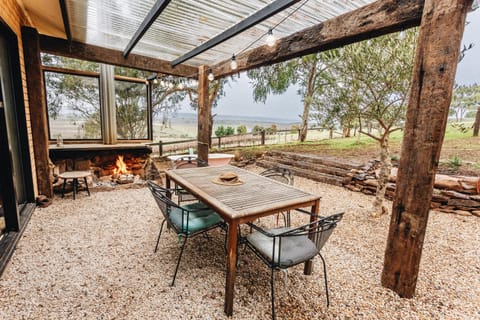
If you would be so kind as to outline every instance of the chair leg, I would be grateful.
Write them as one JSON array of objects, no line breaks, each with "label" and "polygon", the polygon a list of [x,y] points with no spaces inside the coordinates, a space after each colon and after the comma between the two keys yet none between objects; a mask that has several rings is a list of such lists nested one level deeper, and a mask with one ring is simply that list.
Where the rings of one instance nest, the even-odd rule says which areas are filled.
[{"label": "chair leg", "polygon": [[271,277],[270,281],[271,285],[271,295],[272,313],[272,320],[274,320],[276,319],[275,312],[275,307],[274,290],[274,268],[271,268]]},{"label": "chair leg", "polygon": [[325,285],[326,295],[327,307],[329,307],[329,293],[328,289],[327,274],[326,264],[325,260],[321,254],[319,252],[318,256],[319,255],[322,261],[323,265],[324,273],[324,277]]},{"label": "chair leg", "polygon": [[188,238],[186,237],[184,237],[184,239],[179,256],[177,262],[177,263],[175,271],[171,285],[172,286],[174,286],[175,281],[179,266],[183,253],[184,249],[185,246]]},{"label": "chair leg", "polygon": [[161,226],[158,237],[157,236],[157,240],[154,252],[157,252],[159,242],[163,228],[164,224],[167,221],[164,219],[161,224]]}]

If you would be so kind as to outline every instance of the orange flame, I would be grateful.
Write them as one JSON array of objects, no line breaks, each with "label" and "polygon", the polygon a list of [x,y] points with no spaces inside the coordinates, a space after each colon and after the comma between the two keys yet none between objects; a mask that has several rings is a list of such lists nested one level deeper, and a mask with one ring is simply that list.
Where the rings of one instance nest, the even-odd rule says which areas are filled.
[{"label": "orange flame", "polygon": [[116,161],[116,168],[113,169],[113,174],[114,176],[122,174],[129,174],[130,172],[127,168],[126,164],[123,160],[123,156],[119,155]]}]

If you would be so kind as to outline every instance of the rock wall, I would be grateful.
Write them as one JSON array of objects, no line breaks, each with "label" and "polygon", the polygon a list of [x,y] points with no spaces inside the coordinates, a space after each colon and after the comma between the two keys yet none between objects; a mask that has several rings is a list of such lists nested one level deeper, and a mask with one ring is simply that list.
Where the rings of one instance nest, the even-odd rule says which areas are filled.
[{"label": "rock wall", "polygon": [[[480,181],[479,177],[456,176],[452,176],[437,174],[435,180],[434,188],[432,196],[431,208],[439,211],[464,215],[471,215],[480,216]],[[372,195],[376,193],[379,161],[371,161],[360,169],[352,169],[348,175],[349,179],[345,183],[344,187],[350,190]],[[387,186],[386,198],[392,200],[395,195],[397,168],[393,168],[391,172]]]}]

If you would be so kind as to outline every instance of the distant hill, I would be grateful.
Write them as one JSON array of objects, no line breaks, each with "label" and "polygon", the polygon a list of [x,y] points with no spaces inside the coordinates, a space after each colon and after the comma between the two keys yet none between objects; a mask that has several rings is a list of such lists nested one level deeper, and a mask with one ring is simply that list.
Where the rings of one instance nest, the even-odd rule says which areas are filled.
[{"label": "distant hill", "polygon": [[[297,123],[301,122],[297,119],[291,119],[271,117],[245,116],[223,115],[217,114],[214,119],[214,123],[220,123],[224,124],[233,123],[258,123],[279,124],[288,125]],[[187,121],[192,120],[196,121],[197,117],[197,113],[178,113],[172,117],[172,123],[183,121]]]}]

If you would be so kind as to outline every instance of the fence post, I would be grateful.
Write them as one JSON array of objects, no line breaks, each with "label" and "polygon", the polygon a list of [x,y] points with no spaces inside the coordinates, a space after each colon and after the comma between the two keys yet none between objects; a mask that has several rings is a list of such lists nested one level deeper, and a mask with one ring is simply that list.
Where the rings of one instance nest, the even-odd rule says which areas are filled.
[{"label": "fence post", "polygon": [[159,156],[161,157],[163,154],[163,144],[162,140],[159,140]]},{"label": "fence post", "polygon": [[263,130],[261,132],[261,145],[265,145],[265,138],[266,132],[267,131]]},{"label": "fence post", "polygon": [[221,138],[219,135],[218,140],[218,148],[221,149]]}]

